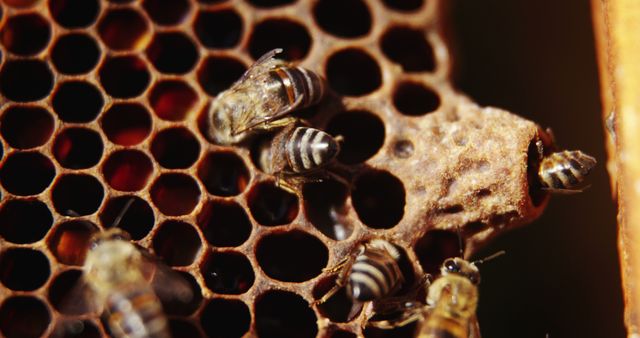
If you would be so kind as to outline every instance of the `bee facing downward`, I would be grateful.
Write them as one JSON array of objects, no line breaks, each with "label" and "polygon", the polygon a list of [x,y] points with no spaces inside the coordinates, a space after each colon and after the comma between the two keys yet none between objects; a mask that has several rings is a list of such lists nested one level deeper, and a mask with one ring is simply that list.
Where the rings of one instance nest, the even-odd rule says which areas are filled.
[{"label": "bee facing downward", "polygon": [[358,302],[366,302],[379,300],[396,292],[400,287],[404,279],[398,263],[400,256],[399,250],[388,241],[380,239],[374,239],[365,244],[361,244],[357,250],[334,267],[326,271],[332,273],[339,272],[335,286],[320,299],[312,304],[317,304],[325,302],[342,287],[346,284],[349,297]]},{"label": "bee facing downward", "polygon": [[275,136],[274,139],[261,150],[260,159],[260,163],[262,167],[266,172],[277,176],[279,183],[287,187],[287,183],[280,182],[280,179],[284,177],[292,179],[301,175],[307,175],[320,171],[333,161],[340,151],[340,146],[337,139],[323,131],[313,128],[298,126],[292,124],[286,128]]},{"label": "bee facing downward", "polygon": [[[84,264],[84,280],[92,293],[91,299],[97,308],[101,308],[105,310],[106,321],[113,336],[119,338],[144,338],[166,338],[170,337],[167,320],[163,312],[160,301],[148,280],[150,274],[161,275],[160,268],[152,258],[144,255],[142,251],[131,242],[127,233],[117,228],[111,228],[94,236]],[[161,287],[167,290],[181,300],[188,301],[191,297],[191,291],[187,283],[176,276],[170,285],[166,284],[168,280],[163,280]]]},{"label": "bee facing downward", "polygon": [[261,57],[228,89],[219,94],[212,102],[208,115],[208,135],[211,140],[219,144],[228,145],[240,142],[255,129],[267,130],[287,125],[297,120],[287,115],[296,109],[302,108],[317,103],[324,95],[324,84],[320,76],[313,72],[304,68],[291,66],[285,61],[273,58],[283,49],[274,49]]}]

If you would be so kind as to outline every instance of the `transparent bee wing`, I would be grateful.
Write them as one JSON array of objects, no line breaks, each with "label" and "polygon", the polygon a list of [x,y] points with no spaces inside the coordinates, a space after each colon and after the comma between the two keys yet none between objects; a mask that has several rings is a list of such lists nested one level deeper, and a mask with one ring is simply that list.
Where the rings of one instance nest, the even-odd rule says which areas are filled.
[{"label": "transparent bee wing", "polygon": [[265,117],[261,116],[258,118],[257,116],[253,115],[248,116],[249,120],[247,123],[243,124],[243,128],[233,131],[231,134],[235,136],[250,130],[257,127],[261,124],[268,124],[273,121],[282,118],[294,110],[299,106],[302,101],[303,97],[299,96],[293,104],[287,106],[283,109],[275,113]]},{"label": "transparent bee wing", "polygon": [[81,270],[78,270],[79,277],[74,283],[71,279],[75,276],[65,276],[65,281],[69,280],[69,286],[61,285],[54,289],[50,290],[50,299],[53,306],[61,313],[67,315],[81,315],[91,313],[97,314],[102,313],[104,302],[99,296],[89,285],[81,274]]},{"label": "transparent bee wing", "polygon": [[140,249],[143,254],[144,261],[141,268],[144,276],[148,278],[157,296],[163,300],[170,301],[189,302],[194,296],[190,284],[176,272],[146,250]]},{"label": "transparent bee wing", "polygon": [[282,61],[272,58],[284,50],[280,48],[276,48],[268,52],[263,55],[253,64],[252,64],[237,82],[243,82],[249,78],[261,73],[269,70],[282,63]]}]

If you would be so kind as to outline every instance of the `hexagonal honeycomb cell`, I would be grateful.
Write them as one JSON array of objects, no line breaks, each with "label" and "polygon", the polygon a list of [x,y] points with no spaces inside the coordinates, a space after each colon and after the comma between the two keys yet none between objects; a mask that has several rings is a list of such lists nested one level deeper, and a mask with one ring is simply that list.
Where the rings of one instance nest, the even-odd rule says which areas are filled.
[{"label": "hexagonal honeycomb cell", "polygon": [[[336,281],[322,273],[370,238],[388,238],[403,251],[402,269],[408,284],[426,272],[433,274],[444,259],[458,254],[456,227],[463,233],[468,256],[497,234],[536,219],[547,204],[546,193],[536,200],[529,192],[528,150],[545,133],[535,124],[501,109],[480,107],[454,89],[449,74],[452,62],[440,28],[442,0],[317,0],[249,0],[245,1],[175,0],[100,1],[96,0],[3,0],[0,33],[0,146],[0,332],[7,337],[102,337],[109,331],[97,314],[89,313],[81,298],[74,309],[64,308],[81,278],[81,268],[90,235],[115,225],[127,231],[135,242],[163,260],[189,283],[196,296],[189,304],[164,303],[174,337],[411,337],[413,326],[387,331],[360,327],[360,315],[347,317],[352,303],[343,291],[321,306],[309,306]],[[319,105],[294,113],[343,141],[335,170],[351,184],[330,180],[308,182],[295,194],[280,187],[273,176],[265,174],[256,162],[257,144],[274,136],[268,133],[237,146],[219,146],[208,141],[204,128],[210,101],[236,81],[257,58],[273,48],[284,48],[283,58],[319,73],[326,81],[328,93]],[[118,215],[125,205],[130,205],[122,219]]]}]

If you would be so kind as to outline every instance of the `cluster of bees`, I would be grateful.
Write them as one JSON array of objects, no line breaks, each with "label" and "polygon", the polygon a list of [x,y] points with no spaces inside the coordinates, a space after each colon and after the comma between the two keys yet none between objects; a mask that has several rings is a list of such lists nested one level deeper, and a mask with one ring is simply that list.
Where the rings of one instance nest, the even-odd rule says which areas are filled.
[{"label": "cluster of bees", "polygon": [[[284,188],[295,192],[307,179],[322,179],[332,175],[327,168],[336,158],[340,150],[340,138],[314,128],[289,113],[319,102],[325,92],[324,81],[318,74],[275,58],[282,50],[276,49],[264,55],[251,66],[238,81],[212,101],[207,119],[207,135],[212,142],[223,145],[237,145],[253,135],[262,131],[276,132],[273,140],[262,147],[260,159],[264,170],[275,177],[277,183]],[[467,261],[461,256],[448,258],[442,264],[439,276],[418,278],[412,291],[397,295],[406,279],[399,266],[400,250],[392,243],[383,239],[373,239],[361,244],[334,267],[324,270],[328,274],[337,274],[335,286],[310,306],[315,306],[326,301],[341,288],[346,287],[348,296],[365,309],[362,325],[383,328],[394,328],[418,321],[416,336],[423,338],[451,338],[480,337],[475,313],[478,301],[479,264],[504,252],[476,261]],[[128,210],[126,205],[113,227],[94,236],[85,260],[83,284],[97,310],[102,308],[109,332],[115,337],[170,337],[168,325],[160,304],[160,298],[188,301],[193,295],[189,285],[151,254],[132,243],[126,233],[117,228],[117,223]],[[580,192],[586,176],[596,163],[595,159],[579,151],[555,151],[538,142],[538,181],[540,189],[563,193]],[[375,318],[393,311],[397,316],[381,320]],[[418,299],[419,290],[426,291],[426,299]],[[152,275],[154,283],[149,283]]]}]

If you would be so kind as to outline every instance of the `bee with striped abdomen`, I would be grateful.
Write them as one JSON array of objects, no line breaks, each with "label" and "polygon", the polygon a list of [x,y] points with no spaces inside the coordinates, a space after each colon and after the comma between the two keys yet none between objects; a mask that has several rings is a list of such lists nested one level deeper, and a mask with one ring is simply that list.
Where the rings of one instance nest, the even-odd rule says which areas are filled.
[{"label": "bee with striped abdomen", "polygon": [[389,242],[381,239],[375,239],[360,245],[356,251],[344,259],[336,266],[326,271],[338,274],[335,286],[313,304],[324,303],[341,288],[346,285],[348,296],[353,300],[361,303],[380,300],[395,293],[401,286],[404,281],[404,277],[399,267],[400,253],[399,249]]},{"label": "bee with striped abdomen", "polygon": [[586,177],[597,163],[594,158],[580,151],[561,151],[559,152],[554,152],[542,158],[538,171],[538,176],[542,189],[554,192],[578,192],[582,191],[581,184],[585,181]]},{"label": "bee with striped abdomen", "polygon": [[283,49],[274,49],[261,57],[228,89],[222,92],[213,100],[207,116],[208,130],[208,137],[216,143],[226,145],[238,143],[243,140],[254,130],[267,130],[287,125],[296,121],[294,117],[288,116],[292,111],[317,103],[324,96],[324,83],[320,76],[313,72],[304,68],[292,66],[286,62],[273,57]]},{"label": "bee with striped abdomen", "polygon": [[[172,297],[185,302],[191,299],[192,292],[188,284],[177,275],[172,275],[172,271],[131,242],[127,233],[117,228],[111,228],[94,236],[84,264],[84,280],[90,292],[91,301],[96,309],[103,309],[107,325],[111,334],[118,338],[170,338],[168,323],[163,311],[157,293],[161,293],[168,297]],[[150,280],[152,275],[157,283],[156,288],[152,287]]]},{"label": "bee with striped abdomen", "polygon": [[445,259],[441,267],[440,274],[431,284],[427,284],[427,294],[426,305],[420,306],[415,303],[411,303],[412,307],[407,309],[401,318],[393,321],[388,320],[376,322],[368,322],[371,326],[388,329],[403,326],[415,321],[421,321],[417,329],[417,338],[480,338],[480,331],[476,316],[476,311],[479,298],[478,286],[480,282],[480,274],[477,265],[503,254],[503,250],[482,260],[471,262],[459,257]]},{"label": "bee with striped abdomen", "polygon": [[323,174],[342,180],[324,169],[334,161],[340,150],[339,138],[335,138],[323,131],[313,128],[292,124],[276,135],[270,143],[265,144],[260,153],[260,164],[265,172],[276,176],[278,184],[289,190],[294,191],[292,184],[303,180],[308,176],[316,174]]}]

